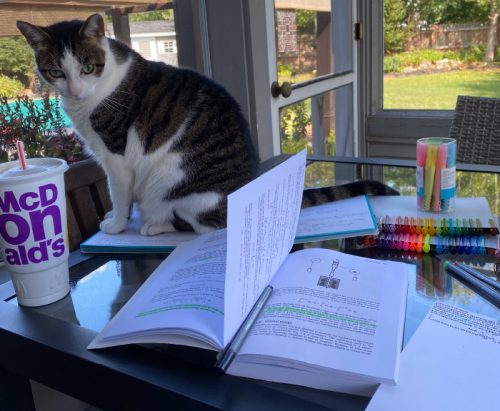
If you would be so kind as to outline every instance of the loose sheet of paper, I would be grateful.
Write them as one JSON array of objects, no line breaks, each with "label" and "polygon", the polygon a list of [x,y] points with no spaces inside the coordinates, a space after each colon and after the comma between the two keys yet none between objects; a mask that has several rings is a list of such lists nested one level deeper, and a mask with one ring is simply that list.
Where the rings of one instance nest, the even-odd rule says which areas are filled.
[{"label": "loose sheet of paper", "polygon": [[238,190],[228,197],[228,244],[226,276],[224,341],[225,345],[233,336],[261,293],[290,251],[294,241],[301,205],[305,173],[306,149],[299,153]]},{"label": "loose sheet of paper", "polygon": [[460,308],[442,303],[436,303],[419,327],[405,348],[401,357],[399,386],[393,387],[381,385],[370,402],[367,411],[396,411],[471,410],[491,410],[499,408],[498,391],[500,375],[500,320],[479,315]]},{"label": "loose sheet of paper", "polygon": [[[222,349],[224,297],[224,281],[226,258],[226,230],[219,230],[201,236],[189,243],[182,244],[156,269],[129,301],[106,326],[88,348],[100,348],[115,344],[117,338],[121,338],[123,343],[146,342],[180,343],[205,348],[209,345],[214,349]],[[184,337],[195,336],[206,343],[203,345],[193,340],[183,339],[179,337],[153,337],[162,333],[168,336],[169,332]]]},{"label": "loose sheet of paper", "polygon": [[327,238],[350,237],[365,234],[374,234],[378,233],[378,227],[366,196],[358,196],[353,198],[341,200],[312,207],[308,207],[301,210],[296,235],[296,242],[304,242],[308,241],[312,238],[316,239]]}]

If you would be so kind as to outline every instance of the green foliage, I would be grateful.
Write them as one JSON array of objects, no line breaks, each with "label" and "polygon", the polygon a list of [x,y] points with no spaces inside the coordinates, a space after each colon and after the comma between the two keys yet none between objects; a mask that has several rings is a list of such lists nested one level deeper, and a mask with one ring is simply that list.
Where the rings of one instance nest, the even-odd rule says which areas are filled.
[{"label": "green foliage", "polygon": [[390,54],[402,51],[404,48],[406,40],[406,32],[403,25],[406,15],[405,6],[403,0],[384,0],[384,47],[385,53]]},{"label": "green foliage", "polygon": [[21,37],[8,37],[4,38],[0,38],[0,74],[21,81],[25,86],[29,86],[30,81],[33,74],[34,64],[32,52],[26,41]]},{"label": "green foliage", "polygon": [[296,9],[296,16],[297,34],[301,35],[302,34],[308,34],[315,35],[316,29],[316,12],[311,10]]},{"label": "green foliage", "polygon": [[472,63],[485,61],[486,52],[485,51],[485,46],[481,44],[482,45],[472,45],[468,47],[463,49],[460,54],[460,59],[465,62]]},{"label": "green foliage", "polygon": [[278,74],[279,78],[288,77],[290,77],[292,74],[292,68],[289,64],[285,64],[281,63],[278,62]]},{"label": "green foliage", "polygon": [[449,0],[445,1],[441,0],[411,0],[408,9],[417,10],[421,20],[429,24],[460,23],[477,22],[488,23],[488,15],[491,5],[491,0]]},{"label": "green foliage", "polygon": [[[471,60],[464,60],[466,53],[465,51],[464,54],[449,50],[444,51],[432,49],[421,49],[397,54],[397,55],[384,56],[384,73],[397,73],[401,72],[406,68],[412,67],[416,68],[424,63],[430,63],[434,64],[439,61],[445,59],[459,61],[459,60],[466,61],[473,61]],[[483,61],[484,59],[484,46],[483,48]]]},{"label": "green foliage", "polygon": [[392,55],[390,56],[385,56],[384,59],[383,63],[384,67],[384,73],[398,73],[402,72],[401,63],[401,61],[399,55]]},{"label": "green foliage", "polygon": [[147,12],[137,13],[133,13],[129,14],[129,21],[133,22],[140,21],[152,21],[163,20],[174,21],[174,16],[172,8],[167,10],[163,10]]},{"label": "green foliage", "polygon": [[8,77],[0,75],[0,96],[9,98],[17,96],[24,88],[23,84],[20,81],[12,79]]},{"label": "green foliage", "polygon": [[280,136],[282,152],[287,153],[295,153],[306,147],[307,143],[308,129],[310,130],[311,124],[311,116],[310,101],[306,100],[283,108],[280,112]]},{"label": "green foliage", "polygon": [[43,97],[41,105],[35,103],[35,101],[25,96],[19,97],[11,104],[6,97],[0,97],[0,155],[2,159],[6,160],[7,153],[14,153],[16,149],[16,140],[22,140],[28,157],[60,157],[71,163],[86,158],[82,151],[82,147],[73,130],[66,128],[63,118],[59,110],[59,100],[51,100],[47,92]]}]

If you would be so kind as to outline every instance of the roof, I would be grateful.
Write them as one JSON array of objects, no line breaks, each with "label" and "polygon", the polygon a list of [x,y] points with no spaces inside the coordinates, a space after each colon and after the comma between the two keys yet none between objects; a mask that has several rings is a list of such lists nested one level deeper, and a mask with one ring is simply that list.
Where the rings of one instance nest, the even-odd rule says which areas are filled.
[{"label": "roof", "polygon": [[78,19],[83,20],[93,13],[99,12],[103,14],[111,9],[122,8],[125,12],[136,11],[145,11],[154,10],[158,5],[171,3],[173,0],[64,0],[60,1],[54,0],[0,0],[0,37],[5,36],[12,36],[20,34],[15,24],[17,20],[23,20],[37,25],[46,26],[59,21]]},{"label": "roof", "polygon": [[[132,34],[162,33],[171,32],[175,32],[175,25],[173,21],[159,20],[154,21],[149,21],[129,22],[130,32]],[[108,23],[107,26],[107,31],[106,29],[108,35],[114,35],[113,27],[112,23]]]}]

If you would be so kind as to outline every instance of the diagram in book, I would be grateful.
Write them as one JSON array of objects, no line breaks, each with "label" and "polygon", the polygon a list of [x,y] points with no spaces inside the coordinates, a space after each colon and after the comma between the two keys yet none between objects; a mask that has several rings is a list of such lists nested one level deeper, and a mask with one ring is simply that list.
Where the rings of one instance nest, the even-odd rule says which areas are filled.
[{"label": "diagram in book", "polygon": [[331,264],[330,271],[327,275],[320,275],[317,285],[323,287],[335,289],[339,289],[340,279],[334,276],[337,269],[339,265],[339,260],[337,259],[333,259]]}]

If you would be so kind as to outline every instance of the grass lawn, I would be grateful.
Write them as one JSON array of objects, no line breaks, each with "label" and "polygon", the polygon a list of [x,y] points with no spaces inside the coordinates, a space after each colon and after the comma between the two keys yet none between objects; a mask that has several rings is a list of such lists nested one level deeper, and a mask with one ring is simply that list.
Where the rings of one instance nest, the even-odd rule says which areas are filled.
[{"label": "grass lawn", "polygon": [[494,69],[474,70],[465,70],[427,74],[413,74],[384,77],[384,109],[455,109],[457,95],[472,95],[486,97],[500,97],[500,67]]}]

